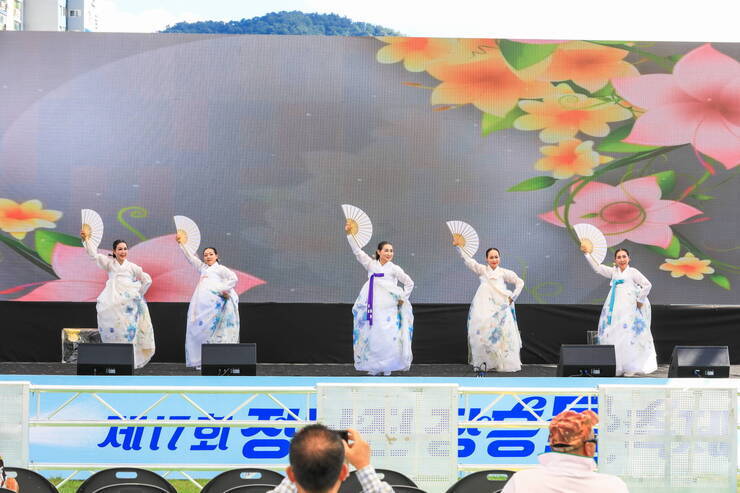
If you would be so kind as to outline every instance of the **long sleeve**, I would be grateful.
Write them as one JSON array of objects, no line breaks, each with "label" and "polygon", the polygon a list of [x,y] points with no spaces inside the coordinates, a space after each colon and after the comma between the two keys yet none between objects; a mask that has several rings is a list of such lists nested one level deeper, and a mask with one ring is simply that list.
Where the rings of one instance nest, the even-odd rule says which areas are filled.
[{"label": "long sleeve", "polygon": [[584,254],[585,257],[589,264],[596,273],[611,280],[613,270],[612,268],[596,263],[590,254]]},{"label": "long sleeve", "polygon": [[199,259],[196,255],[187,248],[184,244],[178,243],[181,250],[185,256],[188,262],[199,271],[205,266],[204,262]]},{"label": "long sleeve", "polygon": [[403,269],[396,265],[395,267],[396,271],[395,273],[397,278],[401,283],[404,287],[403,294],[404,298],[408,300],[409,297],[414,287],[414,283],[412,279],[407,275]]},{"label": "long sleeve", "polygon": [[374,468],[371,464],[365,467],[356,471],[356,475],[359,482],[362,487],[362,493],[392,493],[395,491],[387,482],[381,481]]},{"label": "long sleeve", "polygon": [[456,247],[466,266],[473,272],[477,275],[481,276],[485,274],[485,266],[478,263],[464,252],[461,247]]},{"label": "long sleeve", "polygon": [[295,484],[287,477],[285,477],[280,484],[274,489],[269,491],[268,493],[293,493],[297,492],[297,488]]},{"label": "long sleeve", "polygon": [[95,261],[98,266],[107,271],[108,271],[110,266],[110,262],[112,258],[102,254],[98,253],[96,249],[92,247],[92,245],[87,241],[82,242],[85,251],[91,259]]},{"label": "long sleeve", "polygon": [[359,263],[367,270],[373,259],[364,252],[357,244],[354,239],[351,235],[347,235],[347,238],[352,250],[356,257]]},{"label": "long sleeve", "polygon": [[221,280],[225,287],[224,292],[235,288],[237,284],[238,280],[237,276],[234,272],[227,268],[222,266],[220,270],[221,276]]},{"label": "long sleeve", "polygon": [[652,285],[648,279],[640,272],[636,269],[632,268],[633,279],[635,283],[640,287],[640,291],[637,297],[637,301],[641,303],[645,302],[649,293],[651,289]]},{"label": "long sleeve", "polygon": [[504,279],[507,283],[514,284],[515,288],[512,292],[511,296],[513,300],[516,300],[520,294],[524,286],[524,282],[513,270],[504,269]]},{"label": "long sleeve", "polygon": [[150,275],[143,271],[141,267],[135,264],[133,264],[136,279],[140,281],[142,285],[140,292],[142,296],[147,292],[152,283],[152,279]]}]

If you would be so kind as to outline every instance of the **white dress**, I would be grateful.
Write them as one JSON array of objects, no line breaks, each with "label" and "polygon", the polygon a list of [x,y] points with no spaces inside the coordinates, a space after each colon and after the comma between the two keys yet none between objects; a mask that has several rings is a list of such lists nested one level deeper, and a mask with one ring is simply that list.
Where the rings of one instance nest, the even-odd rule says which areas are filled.
[{"label": "white dress", "polygon": [[141,368],[149,362],[155,351],[155,343],[152,324],[144,295],[152,283],[151,277],[143,271],[141,267],[127,260],[120,264],[114,257],[98,253],[88,242],[83,242],[86,252],[109,275],[105,287],[97,299],[97,319],[101,340],[105,343],[129,343],[134,345],[134,360],[136,368]]},{"label": "white dress", "polygon": [[[616,354],[616,374],[646,374],[654,372],[657,368],[657,358],[651,331],[651,307],[647,297],[652,285],[636,268],[628,267],[623,271],[618,266],[610,267],[597,264],[587,253],[585,257],[593,269],[599,274],[611,280],[611,288],[601,312],[598,327],[599,344],[614,345]],[[637,308],[637,302],[642,302],[642,308]]]},{"label": "white dress", "polygon": [[[353,307],[354,328],[353,335],[354,363],[357,370],[375,374],[409,370],[412,358],[413,313],[409,298],[414,286],[412,279],[398,266],[392,262],[387,262],[382,266],[378,260],[373,259],[354,244],[352,239],[348,237],[353,251],[358,261],[368,271],[368,280],[363,286]],[[397,286],[399,282],[403,285],[403,290]],[[399,308],[398,304],[399,300],[404,301]]]},{"label": "white dress", "polygon": [[[510,305],[509,298],[516,300],[524,286],[524,282],[515,272],[498,266],[494,270],[488,265],[479,264],[467,255],[458,246],[458,251],[469,269],[479,276],[480,284],[471,304],[468,317],[469,363],[482,371],[515,372],[521,370],[520,352],[522,343],[515,315],[513,301]],[[515,286],[513,291],[508,290],[507,284]]]},{"label": "white dress", "polygon": [[[232,271],[218,263],[209,266],[203,262],[185,247],[180,245],[181,249],[189,262],[200,272],[201,276],[191,299],[188,311],[185,349],[186,353],[186,366],[191,367],[197,367],[201,365],[201,345],[219,343],[238,343],[240,334],[240,323],[238,307],[239,300],[235,288],[238,280],[236,275]],[[224,291],[228,292],[228,297],[221,296]]]}]

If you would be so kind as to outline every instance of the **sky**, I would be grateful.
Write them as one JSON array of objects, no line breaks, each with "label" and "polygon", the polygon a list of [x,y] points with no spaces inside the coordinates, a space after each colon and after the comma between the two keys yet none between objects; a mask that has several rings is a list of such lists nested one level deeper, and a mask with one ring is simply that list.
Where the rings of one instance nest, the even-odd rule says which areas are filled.
[{"label": "sky", "polygon": [[154,32],[181,21],[216,20],[227,21],[260,16],[270,12],[297,10],[305,12],[335,13],[357,21],[379,24],[410,36],[519,38],[524,39],[588,39],[615,40],[740,42],[740,31],[737,27],[738,5],[735,0],[465,0],[450,1],[413,0],[97,0],[101,30],[109,32]]}]

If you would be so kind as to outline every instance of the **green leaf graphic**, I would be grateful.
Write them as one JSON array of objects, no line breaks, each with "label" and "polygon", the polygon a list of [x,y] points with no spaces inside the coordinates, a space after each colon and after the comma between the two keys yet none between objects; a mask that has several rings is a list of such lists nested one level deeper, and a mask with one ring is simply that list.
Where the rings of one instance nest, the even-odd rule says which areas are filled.
[{"label": "green leaf graphic", "polygon": [[728,278],[723,275],[719,274],[714,274],[709,276],[711,281],[726,290],[731,290],[731,284]]},{"label": "green leaf graphic", "polygon": [[484,112],[481,121],[481,136],[485,137],[491,133],[497,131],[512,128],[515,120],[520,116],[524,115],[526,113],[517,106],[508,112],[506,116],[501,117]]},{"label": "green leaf graphic", "polygon": [[674,188],[676,183],[676,175],[675,171],[671,170],[667,170],[662,172],[656,173],[650,176],[656,176],[658,185],[661,189],[662,197],[666,197]]},{"label": "green leaf graphic", "polygon": [[674,235],[669,246],[665,249],[647,244],[647,248],[663,256],[670,258],[678,258],[680,255],[680,242],[678,238]]},{"label": "green leaf graphic", "polygon": [[660,146],[650,146],[620,142],[628,136],[632,129],[634,122],[633,122],[626,125],[616,128],[599,143],[596,146],[596,150],[603,152],[629,153],[642,152],[656,149]]},{"label": "green leaf graphic", "polygon": [[555,178],[548,176],[538,176],[523,181],[507,190],[509,192],[513,192],[532,191],[546,188],[551,186],[557,181]]},{"label": "green leaf graphic", "polygon": [[42,260],[50,264],[53,251],[57,243],[61,243],[68,246],[82,247],[80,238],[66,234],[47,230],[36,230],[34,239],[36,251]]},{"label": "green leaf graphic", "polygon": [[505,59],[510,66],[516,70],[521,70],[531,66],[543,60],[553,53],[558,46],[555,44],[528,44],[502,39],[498,43],[501,51]]}]

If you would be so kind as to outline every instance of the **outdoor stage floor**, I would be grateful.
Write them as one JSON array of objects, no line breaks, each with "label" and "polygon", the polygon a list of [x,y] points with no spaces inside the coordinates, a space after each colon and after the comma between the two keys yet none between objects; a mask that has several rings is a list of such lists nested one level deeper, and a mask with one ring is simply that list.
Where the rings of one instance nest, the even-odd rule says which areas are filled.
[{"label": "outdoor stage floor", "polygon": [[[360,377],[367,374],[355,370],[352,364],[257,364],[257,376],[304,377]],[[0,362],[0,375],[76,375],[76,364],[33,362]],[[405,377],[447,377],[456,378],[476,376],[470,365],[454,364],[413,364],[409,372],[393,372],[392,376]],[[198,376],[200,372],[177,363],[151,363],[145,367],[135,371],[135,375],[148,376]],[[485,378],[506,378],[529,377],[531,378],[556,377],[556,365],[542,364],[523,365],[522,371],[510,373],[487,372]],[[657,371],[648,376],[633,378],[666,378],[668,373],[668,365],[660,365]],[[733,365],[730,370],[730,378],[740,378],[740,365]]]}]

